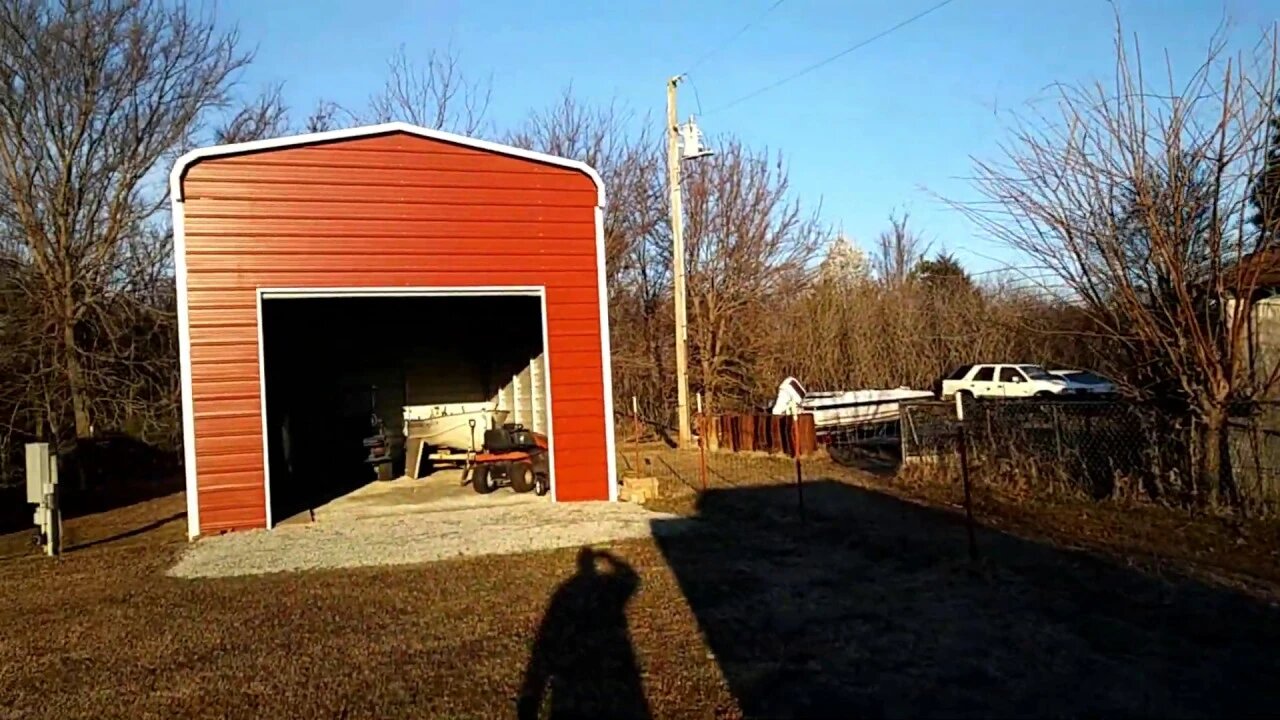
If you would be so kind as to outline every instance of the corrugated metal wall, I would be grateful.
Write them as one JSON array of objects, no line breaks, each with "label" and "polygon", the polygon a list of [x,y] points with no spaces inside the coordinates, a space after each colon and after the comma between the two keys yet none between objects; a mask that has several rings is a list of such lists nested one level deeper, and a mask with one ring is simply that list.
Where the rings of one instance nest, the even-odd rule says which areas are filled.
[{"label": "corrugated metal wall", "polygon": [[[575,170],[401,133],[201,160],[187,171],[182,187],[200,532],[259,527],[266,524],[256,314],[256,288],[545,285],[558,499],[607,499],[608,481],[595,238],[597,190],[591,178]],[[493,328],[476,328],[479,337],[493,336]]]}]

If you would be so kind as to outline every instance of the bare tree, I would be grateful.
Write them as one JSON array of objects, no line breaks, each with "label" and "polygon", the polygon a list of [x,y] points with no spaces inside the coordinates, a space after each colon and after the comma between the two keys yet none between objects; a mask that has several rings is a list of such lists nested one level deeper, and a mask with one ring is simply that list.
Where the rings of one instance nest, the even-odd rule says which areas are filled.
[{"label": "bare tree", "polygon": [[388,76],[384,88],[370,98],[370,112],[374,122],[405,121],[416,125],[470,135],[481,130],[491,97],[491,79],[469,81],[461,71],[457,54],[450,50],[442,53],[430,51],[422,64],[409,58],[403,45],[388,62]]},{"label": "bare tree", "polygon": [[672,353],[669,239],[660,143],[648,131],[653,124],[614,103],[596,107],[581,105],[567,89],[557,103],[532,115],[506,141],[513,145],[580,160],[598,170],[609,192],[604,215],[607,278],[613,333],[611,345],[616,389],[627,407],[632,396],[640,398],[647,417],[665,419]]},{"label": "bare tree", "polygon": [[1265,37],[1260,55],[1247,60],[1225,55],[1222,35],[1212,38],[1204,63],[1185,81],[1174,79],[1171,69],[1156,83],[1145,73],[1138,45],[1127,46],[1117,26],[1114,83],[1059,88],[1054,115],[1043,114],[1018,122],[999,162],[978,160],[976,184],[986,203],[956,205],[986,231],[1045,268],[1069,299],[1088,315],[1091,328],[1125,351],[1133,367],[1154,368],[1168,379],[1162,395],[1180,397],[1202,422],[1200,493],[1211,501],[1231,484],[1226,456],[1228,416],[1275,384],[1275,369],[1258,379],[1244,372],[1250,309],[1261,273],[1274,261],[1258,256],[1260,234],[1249,226],[1248,186],[1262,168],[1266,147],[1266,129],[1277,87],[1275,34]]},{"label": "bare tree", "polygon": [[336,129],[342,124],[354,124],[358,122],[352,114],[333,101],[319,100],[303,124],[302,131],[308,133],[317,133]]},{"label": "bare tree", "polygon": [[819,249],[830,243],[827,229],[820,224],[816,213],[806,212],[790,194],[788,175],[780,157],[750,150],[736,140],[723,142],[715,155],[697,165],[689,172],[686,191],[688,292],[690,307],[690,350],[707,409],[719,409],[721,402],[748,404],[758,386],[756,363],[769,347],[768,316],[786,298],[799,292],[809,281]]},{"label": "bare tree", "polygon": [[214,131],[215,141],[220,144],[229,144],[282,136],[288,133],[289,129],[288,109],[285,105],[282,96],[283,86],[278,84],[270,87],[239,109],[224,123]]},{"label": "bare tree", "polygon": [[891,284],[900,284],[906,281],[915,267],[929,252],[929,244],[909,226],[909,215],[905,213],[899,216],[895,213],[890,215],[890,227],[879,235],[872,259],[873,270],[880,279]]},{"label": "bare tree", "polygon": [[73,2],[14,0],[0,4],[0,256],[13,266],[12,283],[21,297],[23,321],[31,339],[31,365],[42,369],[26,401],[46,409],[46,421],[57,430],[69,415],[76,438],[90,435],[97,389],[124,371],[145,375],[147,331],[168,310],[136,295],[167,286],[168,232],[155,221],[167,194],[162,172],[176,151],[189,145],[207,111],[225,104],[230,77],[249,59],[236,49],[236,34],[220,30],[211,19],[157,0],[88,0]]}]

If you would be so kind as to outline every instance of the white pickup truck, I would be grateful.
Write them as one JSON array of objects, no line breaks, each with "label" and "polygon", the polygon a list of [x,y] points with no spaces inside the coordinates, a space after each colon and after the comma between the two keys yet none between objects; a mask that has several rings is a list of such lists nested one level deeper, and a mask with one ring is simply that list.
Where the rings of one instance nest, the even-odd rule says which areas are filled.
[{"label": "white pickup truck", "polygon": [[948,398],[957,395],[972,397],[1007,398],[1046,397],[1070,393],[1068,381],[1049,373],[1042,367],[1032,364],[977,364],[960,366],[941,382],[941,395]]}]

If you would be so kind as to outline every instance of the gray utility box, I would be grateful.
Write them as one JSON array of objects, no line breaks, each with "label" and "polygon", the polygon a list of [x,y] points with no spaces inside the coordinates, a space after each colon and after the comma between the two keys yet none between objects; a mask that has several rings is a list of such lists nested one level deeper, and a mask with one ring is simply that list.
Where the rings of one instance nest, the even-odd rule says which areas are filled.
[{"label": "gray utility box", "polygon": [[40,540],[48,555],[57,555],[61,549],[61,519],[58,504],[58,475],[56,458],[51,452],[48,443],[27,443],[25,447],[27,503],[36,505],[34,520],[40,534]]}]

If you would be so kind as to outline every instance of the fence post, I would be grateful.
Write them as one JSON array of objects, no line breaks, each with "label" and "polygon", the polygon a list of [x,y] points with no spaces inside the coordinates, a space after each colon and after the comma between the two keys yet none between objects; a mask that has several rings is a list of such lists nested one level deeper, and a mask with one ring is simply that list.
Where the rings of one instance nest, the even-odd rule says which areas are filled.
[{"label": "fence post", "polygon": [[802,522],[805,518],[805,512],[803,486],[803,478],[800,448],[799,416],[793,405],[791,415],[793,453],[794,457],[796,480],[798,507],[799,515]]},{"label": "fence post", "polygon": [[632,401],[633,423],[635,434],[635,462],[633,471],[637,477],[642,476],[641,467],[641,452],[642,426],[638,409],[638,401],[637,397],[633,395]]},{"label": "fence post", "polygon": [[966,515],[966,524],[969,558],[972,564],[978,561],[978,552],[976,542],[975,524],[972,506],[971,485],[968,464],[967,446],[964,421],[960,420],[957,425],[957,444],[964,495],[964,503]]},{"label": "fence post", "polygon": [[703,412],[701,392],[696,394],[697,413],[699,464],[699,474],[701,489],[704,493],[707,489],[708,474],[707,471],[707,420]]},{"label": "fence post", "polygon": [[1056,452],[1059,463],[1061,463],[1063,459],[1061,428],[1061,420],[1059,408],[1055,401],[1051,406],[1055,434]]}]

